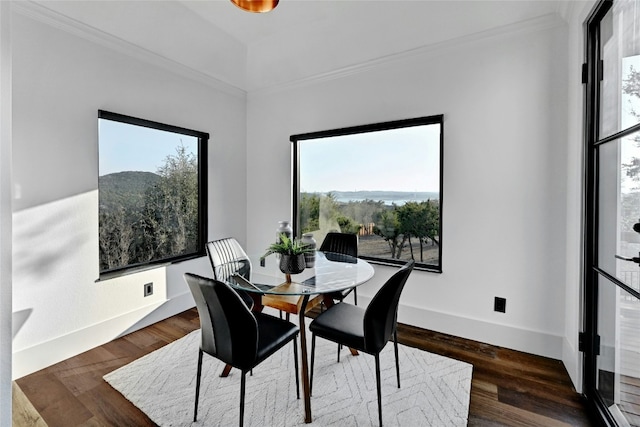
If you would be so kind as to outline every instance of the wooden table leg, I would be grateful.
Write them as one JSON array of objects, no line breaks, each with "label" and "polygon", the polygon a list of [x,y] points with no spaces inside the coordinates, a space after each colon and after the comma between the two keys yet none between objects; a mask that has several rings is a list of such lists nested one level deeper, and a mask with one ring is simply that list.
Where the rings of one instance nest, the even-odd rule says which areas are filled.
[{"label": "wooden table leg", "polygon": [[304,295],[299,314],[299,319],[301,354],[302,361],[301,365],[303,385],[303,390],[305,414],[305,423],[312,423],[310,397],[310,392],[309,373],[307,349],[305,320],[305,313],[307,304],[309,299],[309,295]]},{"label": "wooden table leg", "polygon": [[221,371],[220,377],[227,377],[229,374],[232,367],[231,365],[225,365],[222,372]]}]

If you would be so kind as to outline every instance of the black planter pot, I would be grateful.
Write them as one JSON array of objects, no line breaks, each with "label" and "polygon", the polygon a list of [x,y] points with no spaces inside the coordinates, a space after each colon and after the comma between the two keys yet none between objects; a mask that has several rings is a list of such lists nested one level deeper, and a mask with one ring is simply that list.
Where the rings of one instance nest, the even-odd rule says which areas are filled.
[{"label": "black planter pot", "polygon": [[305,261],[304,254],[296,255],[286,255],[282,254],[280,260],[279,266],[281,271],[286,274],[297,274],[302,272],[305,268]]}]

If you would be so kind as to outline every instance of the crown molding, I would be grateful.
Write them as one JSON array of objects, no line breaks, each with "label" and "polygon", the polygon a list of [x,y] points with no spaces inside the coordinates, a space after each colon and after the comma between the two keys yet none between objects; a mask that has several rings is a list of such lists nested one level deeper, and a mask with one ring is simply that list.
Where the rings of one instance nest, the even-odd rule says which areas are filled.
[{"label": "crown molding", "polygon": [[311,76],[293,81],[262,88],[248,89],[249,96],[261,96],[305,87],[364,73],[385,66],[408,60],[417,57],[432,57],[451,50],[471,46],[489,41],[538,32],[568,24],[556,13],[553,13],[534,18],[451,39],[392,54],[324,73]]},{"label": "crown molding", "polygon": [[12,11],[24,16],[45,24],[91,42],[102,46],[168,71],[233,96],[245,98],[247,93],[244,89],[230,84],[218,78],[192,68],[100,30],[47,8],[43,5],[28,1],[12,1]]},{"label": "crown molding", "polygon": [[327,72],[310,76],[293,81],[269,86],[244,89],[230,84],[217,77],[207,74],[165,57],[61,14],[30,0],[12,2],[12,11],[89,41],[150,64],[231,95],[246,98],[248,94],[259,96],[300,88],[367,72],[373,69],[407,60],[414,57],[434,56],[453,49],[470,46],[491,40],[546,30],[566,24],[565,18],[573,13],[574,5],[569,2],[563,5],[563,9],[555,13],[515,23],[510,24],[436,43],[388,55]]},{"label": "crown molding", "polygon": [[581,25],[588,15],[591,10],[595,7],[599,0],[565,0],[557,3],[556,8],[559,15],[567,22],[572,25],[576,24]]}]

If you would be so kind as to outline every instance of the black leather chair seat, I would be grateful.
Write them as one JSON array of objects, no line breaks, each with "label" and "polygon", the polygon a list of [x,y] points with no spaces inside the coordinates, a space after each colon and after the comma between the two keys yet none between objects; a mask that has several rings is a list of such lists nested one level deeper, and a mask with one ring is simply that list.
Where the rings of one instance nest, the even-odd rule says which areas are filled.
[{"label": "black leather chair seat", "polygon": [[310,331],[316,335],[334,342],[338,342],[348,347],[366,352],[364,336],[364,321],[365,309],[351,304],[337,304],[316,318],[309,326]]},{"label": "black leather chair seat", "polygon": [[[266,359],[293,339],[299,333],[299,328],[295,325],[285,320],[276,317],[261,313],[254,313],[258,326],[259,333],[256,360],[255,365]],[[247,368],[253,368],[251,366]]]}]

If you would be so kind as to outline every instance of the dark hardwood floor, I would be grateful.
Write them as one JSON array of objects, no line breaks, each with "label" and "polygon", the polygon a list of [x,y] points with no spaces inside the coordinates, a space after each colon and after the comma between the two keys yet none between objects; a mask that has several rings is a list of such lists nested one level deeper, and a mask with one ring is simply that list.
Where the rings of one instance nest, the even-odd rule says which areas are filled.
[{"label": "dark hardwood floor", "polygon": [[[576,393],[561,362],[553,360],[404,325],[399,325],[399,340],[404,344],[474,364],[468,426],[590,426],[586,408],[580,395]],[[196,310],[192,309],[42,370],[17,380],[18,385],[49,427],[65,426],[154,426],[153,422],[102,379],[103,375],[175,340],[198,328],[199,322]]]}]

